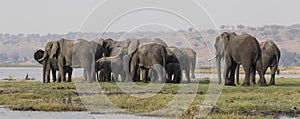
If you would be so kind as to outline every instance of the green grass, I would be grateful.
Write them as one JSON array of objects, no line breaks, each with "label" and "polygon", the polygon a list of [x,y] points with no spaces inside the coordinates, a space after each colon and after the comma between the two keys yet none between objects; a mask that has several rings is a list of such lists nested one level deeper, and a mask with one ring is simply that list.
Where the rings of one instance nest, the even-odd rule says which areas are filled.
[{"label": "green grass", "polygon": [[[277,78],[276,82],[277,86],[269,86],[265,87],[255,86],[245,87],[239,86],[231,87],[225,86],[223,89],[219,99],[212,111],[206,118],[273,118],[273,115],[280,114],[292,116],[300,116],[300,79]],[[86,110],[77,95],[74,83],[54,83],[46,84],[34,82],[0,82],[0,105],[5,105],[9,108],[16,110],[57,111],[84,111]],[[139,93],[135,94],[137,96],[141,96],[149,94],[155,95],[148,98],[140,98],[132,96],[132,94],[126,94],[113,82],[101,82],[100,85],[108,99],[116,106],[127,111],[127,112],[148,114],[154,116],[164,116],[167,114],[150,114],[150,112],[160,109],[173,100],[176,95],[182,97],[182,101],[189,98],[192,98],[192,87],[198,85],[194,83],[190,84],[181,84],[187,87],[181,91],[178,95],[176,91],[180,90],[180,85],[176,84],[167,84],[163,85],[162,89],[157,92]],[[180,118],[194,118],[199,113],[199,105],[201,105],[206,96],[206,93],[209,86],[209,79],[200,79],[200,84],[197,90],[197,94],[190,106]],[[131,86],[124,83],[119,84],[126,84],[123,88],[139,90],[139,87],[147,86],[149,84],[141,83],[137,83],[138,86]],[[92,95],[87,95],[84,99],[97,99],[100,94],[94,94]],[[99,100],[98,104],[104,106],[109,106]],[[160,84],[155,84],[153,87],[159,88]],[[299,110],[292,110],[294,106]],[[181,103],[180,99],[177,103]],[[170,117],[174,115],[166,115]],[[134,94],[137,92],[130,92]],[[170,109],[168,110],[172,111],[174,110]]]},{"label": "green grass", "polygon": [[43,66],[38,64],[38,65],[31,64],[33,65],[29,65],[23,64],[25,65],[17,64],[0,64],[0,67],[30,67],[28,68],[37,67],[41,67]]}]

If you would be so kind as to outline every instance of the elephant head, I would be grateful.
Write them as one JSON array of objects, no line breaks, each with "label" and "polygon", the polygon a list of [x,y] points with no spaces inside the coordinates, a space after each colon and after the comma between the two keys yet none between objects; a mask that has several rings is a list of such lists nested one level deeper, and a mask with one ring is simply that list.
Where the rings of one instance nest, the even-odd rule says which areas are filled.
[{"label": "elephant head", "polygon": [[225,52],[225,51],[227,44],[230,40],[230,38],[236,36],[237,34],[233,32],[231,33],[224,32],[224,33],[220,34],[222,35],[217,36],[214,46],[215,48],[215,56],[212,58],[208,60],[211,60],[216,59],[216,64],[217,68],[218,78],[219,83],[221,83],[221,60],[224,60]]},{"label": "elephant head", "polygon": [[113,48],[115,47],[116,41],[112,40],[114,39],[109,38],[104,40],[103,38],[100,38],[98,42],[99,42],[99,43],[103,48],[104,52],[104,56],[110,56],[111,53]]},{"label": "elephant head", "polygon": [[59,50],[60,49],[59,42],[57,41],[50,41],[52,42],[48,42],[45,47],[45,51],[44,54],[42,58],[37,61],[41,62],[43,61],[47,58],[52,59],[58,56]]}]

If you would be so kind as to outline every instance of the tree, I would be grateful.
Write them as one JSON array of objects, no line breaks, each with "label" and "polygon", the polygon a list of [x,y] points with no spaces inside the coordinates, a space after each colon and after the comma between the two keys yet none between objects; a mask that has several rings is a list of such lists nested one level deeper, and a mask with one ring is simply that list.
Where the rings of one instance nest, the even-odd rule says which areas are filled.
[{"label": "tree", "polygon": [[193,32],[194,29],[192,28],[188,28],[189,33],[190,32]]},{"label": "tree", "polygon": [[225,25],[221,25],[220,28],[224,30],[226,26]]},{"label": "tree", "polygon": [[246,28],[245,27],[244,25],[240,24],[241,25],[237,25],[237,28],[242,29]]}]

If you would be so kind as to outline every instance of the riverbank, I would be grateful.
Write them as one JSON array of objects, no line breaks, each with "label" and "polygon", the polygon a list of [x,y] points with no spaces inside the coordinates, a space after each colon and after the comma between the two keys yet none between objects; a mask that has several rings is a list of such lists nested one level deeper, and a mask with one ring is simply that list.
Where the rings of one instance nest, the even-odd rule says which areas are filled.
[{"label": "riverbank", "polygon": [[[260,118],[267,117],[272,118],[284,115],[294,117],[300,117],[300,79],[280,78],[276,78],[276,86],[261,87],[257,86],[244,87],[240,86],[231,87],[225,86],[223,89],[219,99],[212,111],[208,116],[208,118]],[[88,111],[81,102],[74,83],[55,83],[45,84],[37,82],[29,82],[23,81],[21,82],[0,82],[0,104],[13,110],[30,111]],[[165,84],[163,88],[151,98],[136,98],[125,93],[114,83],[105,83],[101,82],[100,84],[104,92],[102,92],[114,105],[131,113],[148,113],[163,107],[177,95],[184,97],[188,97],[193,94],[193,91],[185,90],[184,93],[176,94],[180,85],[176,84]],[[187,110],[182,116],[181,118],[191,118],[197,115],[199,111],[199,107],[202,103],[206,95],[209,85],[209,79],[205,78],[206,79],[198,79],[200,82],[195,98]],[[183,84],[181,85],[197,86],[197,84]],[[160,115],[149,115],[152,116],[164,116],[165,114]],[[146,85],[143,83],[138,83],[138,85]],[[145,94],[136,94],[140,96]]]},{"label": "riverbank", "polygon": [[[300,75],[300,67],[296,66],[291,66],[293,67],[279,67],[280,73],[280,74],[287,75]],[[195,73],[216,73],[216,71],[215,67],[204,66],[202,67],[198,67],[195,71]],[[239,72],[241,73],[239,74],[243,74],[245,73],[242,67],[241,67]],[[266,74],[271,74],[269,73],[271,72],[269,68],[266,72]],[[222,69],[223,71],[223,68]]]}]

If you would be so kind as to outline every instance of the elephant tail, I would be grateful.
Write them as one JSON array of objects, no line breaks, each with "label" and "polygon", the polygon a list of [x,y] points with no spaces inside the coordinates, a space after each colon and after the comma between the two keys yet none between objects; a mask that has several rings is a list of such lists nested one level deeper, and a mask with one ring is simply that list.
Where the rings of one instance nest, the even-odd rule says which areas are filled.
[{"label": "elephant tail", "polygon": [[277,75],[280,75],[280,69],[277,69]]}]

